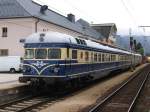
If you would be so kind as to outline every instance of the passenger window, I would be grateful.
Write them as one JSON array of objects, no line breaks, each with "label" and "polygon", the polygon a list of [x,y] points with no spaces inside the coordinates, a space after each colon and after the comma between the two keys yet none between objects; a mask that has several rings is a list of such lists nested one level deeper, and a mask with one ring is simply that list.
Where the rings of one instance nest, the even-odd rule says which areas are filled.
[{"label": "passenger window", "polygon": [[96,63],[97,59],[97,53],[94,53],[94,60]]},{"label": "passenger window", "polygon": [[83,40],[84,45],[87,45],[85,40]]},{"label": "passenger window", "polygon": [[77,44],[80,44],[80,40],[76,38],[75,38],[77,42]]},{"label": "passenger window", "polygon": [[116,55],[113,55],[113,61],[116,61]]},{"label": "passenger window", "polygon": [[102,62],[106,61],[105,60],[105,54],[102,54]]},{"label": "passenger window", "polygon": [[109,60],[109,54],[106,53],[105,56],[105,61],[108,62]]},{"label": "passenger window", "polygon": [[98,57],[98,61],[101,62],[101,54],[99,52]]},{"label": "passenger window", "polygon": [[115,61],[115,55],[112,54],[111,56],[111,60],[112,62]]},{"label": "passenger window", "polygon": [[83,45],[84,45],[84,44],[83,40],[79,39],[80,40],[80,44]]},{"label": "passenger window", "polygon": [[77,59],[77,50],[72,50],[72,59]]},{"label": "passenger window", "polygon": [[108,54],[108,61],[111,62],[111,54]]},{"label": "passenger window", "polygon": [[89,53],[87,52],[85,52],[85,61],[88,61],[89,59]]},{"label": "passenger window", "polygon": [[83,59],[83,52],[80,53],[80,58]]},{"label": "passenger window", "polygon": [[93,52],[91,52],[91,63],[93,60]]},{"label": "passenger window", "polygon": [[49,49],[48,52],[48,58],[51,59],[61,59],[61,50],[59,49]]},{"label": "passenger window", "polygon": [[104,60],[106,63],[107,59],[107,54],[104,54]]}]

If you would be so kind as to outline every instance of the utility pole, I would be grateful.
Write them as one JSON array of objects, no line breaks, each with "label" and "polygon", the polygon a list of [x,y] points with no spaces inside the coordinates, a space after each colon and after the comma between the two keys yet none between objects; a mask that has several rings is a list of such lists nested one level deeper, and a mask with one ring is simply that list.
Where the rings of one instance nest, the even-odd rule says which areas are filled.
[{"label": "utility pole", "polygon": [[133,42],[133,37],[131,36],[132,34],[132,30],[133,29],[129,28],[129,32],[130,44],[129,42],[130,46],[131,58],[131,71],[134,71],[134,68],[133,65],[134,67],[133,62],[134,58],[132,54]]},{"label": "utility pole", "polygon": [[[150,28],[150,25],[142,25],[138,27],[144,28],[143,29],[144,33],[145,33],[145,28]],[[145,49],[143,50],[146,51],[146,48],[147,38],[145,38],[150,36],[145,36],[144,34],[144,44],[145,48],[144,46]],[[146,53],[144,51],[144,55],[146,55]]]}]

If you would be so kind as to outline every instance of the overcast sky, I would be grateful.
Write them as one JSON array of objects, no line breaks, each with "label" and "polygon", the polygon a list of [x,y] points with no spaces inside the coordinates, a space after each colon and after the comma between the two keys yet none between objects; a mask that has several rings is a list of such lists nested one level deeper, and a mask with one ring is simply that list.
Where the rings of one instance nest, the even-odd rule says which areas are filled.
[{"label": "overcast sky", "polygon": [[57,12],[61,14],[66,16],[66,14],[71,13],[75,14],[76,15],[76,19],[82,18],[90,23],[92,22],[96,24],[101,23],[116,23],[118,30],[118,34],[128,34],[129,32],[129,28],[132,28],[132,34],[144,34],[149,35],[150,28],[145,28],[145,34],[143,28],[139,28],[138,26],[143,25],[149,25],[150,27],[150,12],[149,14],[150,8],[150,0],[33,0],[41,4],[46,4],[50,7],[48,8],[54,10]]}]

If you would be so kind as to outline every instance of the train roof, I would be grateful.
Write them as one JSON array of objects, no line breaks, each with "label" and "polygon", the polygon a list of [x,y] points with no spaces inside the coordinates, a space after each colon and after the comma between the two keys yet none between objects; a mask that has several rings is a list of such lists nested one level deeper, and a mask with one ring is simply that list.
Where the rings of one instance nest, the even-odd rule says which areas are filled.
[{"label": "train roof", "polygon": [[76,40],[74,39],[75,38],[69,35],[64,34],[56,32],[51,32],[45,33],[41,32],[43,33],[38,32],[40,33],[35,33],[31,35],[25,39],[25,43],[72,43],[76,44]]},{"label": "train roof", "polygon": [[[30,43],[65,43],[74,44],[78,44],[76,40],[76,38],[80,39],[78,37],[74,37],[66,34],[64,34],[57,32],[45,32],[47,33],[41,32],[37,32],[39,33],[35,33],[26,38],[25,43],[25,44]],[[125,51],[120,49],[114,48],[100,44],[101,43],[94,42],[90,40],[81,39],[84,40],[86,42],[86,46],[88,47],[100,49],[114,52],[122,53],[127,54],[131,54],[131,52]]]}]

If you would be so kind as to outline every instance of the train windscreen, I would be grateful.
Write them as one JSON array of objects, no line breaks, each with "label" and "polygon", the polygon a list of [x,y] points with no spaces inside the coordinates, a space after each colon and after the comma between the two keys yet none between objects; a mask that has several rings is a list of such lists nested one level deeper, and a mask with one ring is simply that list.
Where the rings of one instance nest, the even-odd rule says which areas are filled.
[{"label": "train windscreen", "polygon": [[36,49],[35,52],[35,59],[46,59],[47,57],[47,49]]},{"label": "train windscreen", "polygon": [[25,52],[25,59],[33,59],[34,57],[34,49],[26,49]]}]

